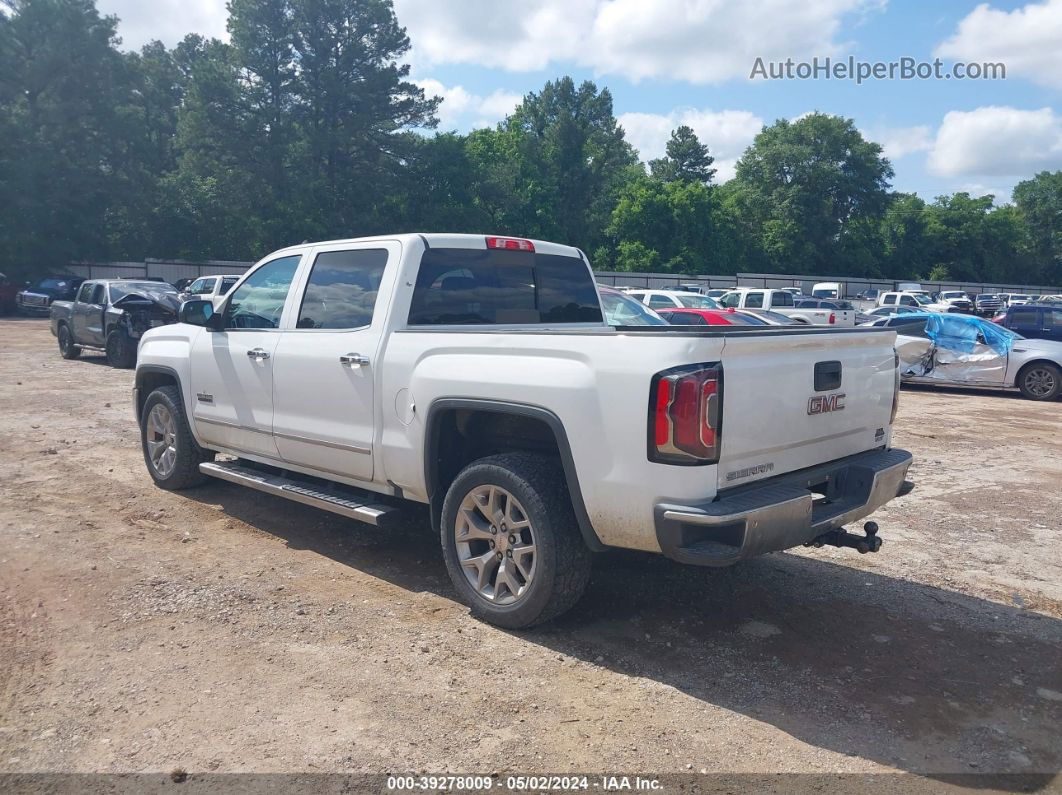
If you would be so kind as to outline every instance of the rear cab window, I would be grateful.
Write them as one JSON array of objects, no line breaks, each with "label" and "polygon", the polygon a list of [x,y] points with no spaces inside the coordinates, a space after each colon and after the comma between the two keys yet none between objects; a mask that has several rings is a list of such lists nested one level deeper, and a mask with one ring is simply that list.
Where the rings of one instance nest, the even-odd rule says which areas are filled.
[{"label": "rear cab window", "polygon": [[492,249],[430,248],[422,256],[412,297],[408,322],[410,326],[451,325],[535,325],[604,323],[597,291],[589,269],[581,258],[524,251]]}]

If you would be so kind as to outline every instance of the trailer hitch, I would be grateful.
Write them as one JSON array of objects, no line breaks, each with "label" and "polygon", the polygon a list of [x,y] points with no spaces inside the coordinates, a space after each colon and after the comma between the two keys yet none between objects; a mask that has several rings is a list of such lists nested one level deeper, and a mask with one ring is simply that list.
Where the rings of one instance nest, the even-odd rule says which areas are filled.
[{"label": "trailer hitch", "polygon": [[864,524],[865,535],[860,535],[848,532],[842,528],[825,533],[806,543],[805,546],[820,548],[825,545],[852,548],[857,550],[862,554],[879,551],[883,542],[877,534],[879,529],[876,522],[870,521]]}]

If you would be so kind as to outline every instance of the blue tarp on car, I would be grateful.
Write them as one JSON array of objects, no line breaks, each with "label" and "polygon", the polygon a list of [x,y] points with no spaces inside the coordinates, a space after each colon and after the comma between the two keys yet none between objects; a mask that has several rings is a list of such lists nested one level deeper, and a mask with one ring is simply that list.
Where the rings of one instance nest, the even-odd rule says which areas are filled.
[{"label": "blue tarp on car", "polygon": [[973,353],[978,343],[984,344],[1000,355],[1008,354],[1015,338],[1013,334],[996,324],[981,318],[954,313],[929,314],[926,325],[926,334],[940,348],[961,353]]}]

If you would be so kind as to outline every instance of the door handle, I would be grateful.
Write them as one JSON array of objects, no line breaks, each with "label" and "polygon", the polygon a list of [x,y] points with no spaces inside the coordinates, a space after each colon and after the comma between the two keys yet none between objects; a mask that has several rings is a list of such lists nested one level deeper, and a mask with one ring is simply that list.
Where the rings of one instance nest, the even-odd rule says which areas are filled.
[{"label": "door handle", "polygon": [[348,353],[339,357],[340,362],[344,365],[354,368],[369,365],[369,359],[366,357],[356,353]]},{"label": "door handle", "polygon": [[256,348],[247,351],[247,356],[252,359],[259,361],[270,359],[270,353],[261,348]]}]

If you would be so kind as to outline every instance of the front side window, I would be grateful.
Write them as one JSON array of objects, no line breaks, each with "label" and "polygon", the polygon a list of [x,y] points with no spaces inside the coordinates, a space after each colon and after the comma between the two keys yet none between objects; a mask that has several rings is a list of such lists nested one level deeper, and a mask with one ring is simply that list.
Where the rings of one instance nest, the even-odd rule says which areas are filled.
[{"label": "front side window", "polygon": [[238,277],[226,277],[228,278],[223,278],[219,294],[222,295],[226,295],[238,281]]},{"label": "front side window", "polygon": [[363,249],[320,253],[315,259],[304,293],[296,327],[303,329],[352,329],[370,325],[388,254],[387,249]]},{"label": "front side window", "polygon": [[1062,309],[1053,309],[1049,310],[1044,310],[1045,328],[1062,329]]},{"label": "front side window", "polygon": [[267,262],[256,270],[235,290],[225,307],[224,328],[229,329],[269,329],[278,328],[289,289],[302,255],[292,255]]},{"label": "front side window", "polygon": [[736,292],[725,294],[720,300],[721,306],[728,308],[736,308],[739,306],[741,298],[741,294]]},{"label": "front side window", "polygon": [[422,255],[412,298],[409,325],[449,325],[603,323],[599,299],[591,273],[581,258],[514,250],[484,249],[431,248]]},{"label": "front side window", "polygon": [[192,286],[191,293],[200,295],[209,294],[213,292],[216,283],[216,279],[210,278],[206,278],[198,281]]}]

